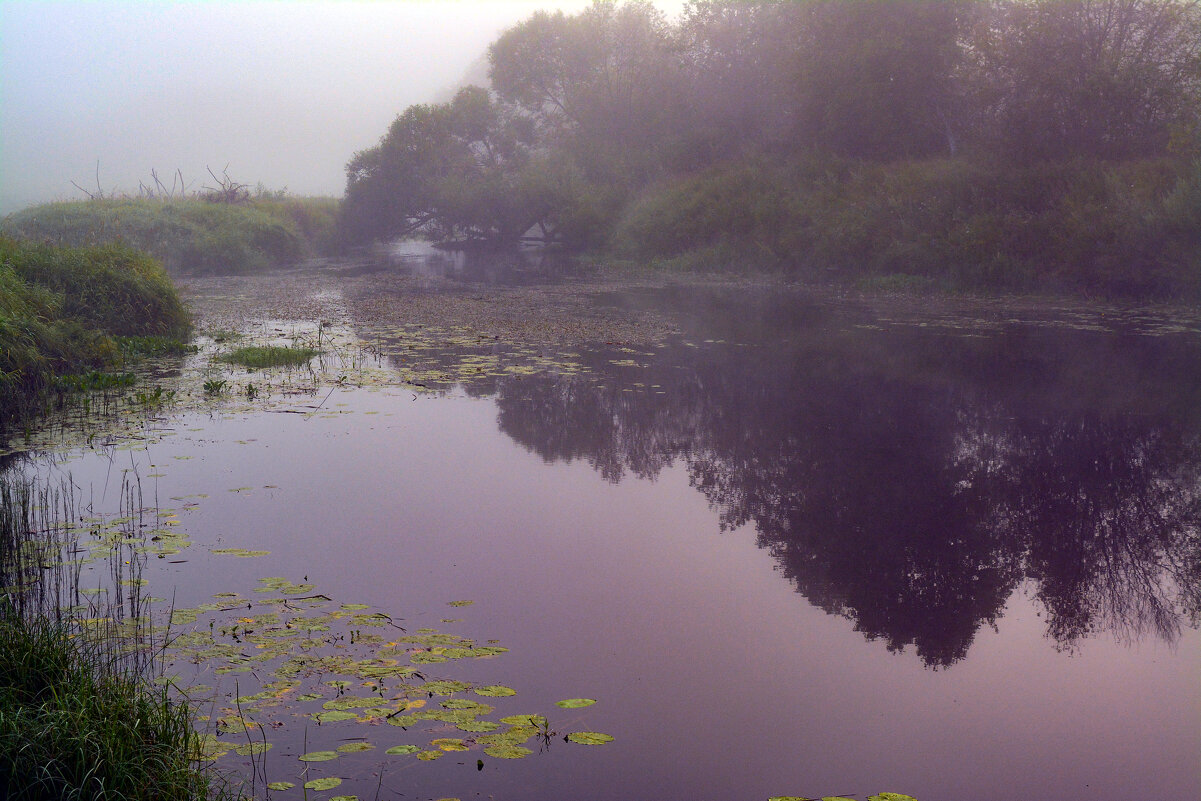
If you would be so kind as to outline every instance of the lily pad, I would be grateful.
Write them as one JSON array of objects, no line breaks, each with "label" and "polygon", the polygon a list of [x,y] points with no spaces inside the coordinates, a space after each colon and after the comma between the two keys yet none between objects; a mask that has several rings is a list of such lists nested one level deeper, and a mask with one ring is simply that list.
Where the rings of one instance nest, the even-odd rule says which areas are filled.
[{"label": "lily pad", "polygon": [[503,697],[516,695],[516,690],[506,686],[500,685],[487,685],[489,686],[477,687],[473,691],[478,695],[489,697]]},{"label": "lily pad", "polygon": [[905,794],[890,792],[883,792],[869,797],[867,801],[918,801],[913,797]]},{"label": "lily pad", "polygon": [[312,762],[318,762],[332,760],[338,757],[337,751],[316,751],[304,754],[298,757],[299,761]]},{"label": "lily pad", "polygon": [[400,745],[389,748],[385,752],[387,755],[404,755],[418,753],[422,750],[420,747],[413,745]]},{"label": "lily pad", "polygon": [[556,702],[556,706],[568,709],[573,709],[586,707],[597,703],[595,699],[579,698],[572,698],[563,700]]},{"label": "lily pad", "polygon": [[428,751],[423,751],[417,754],[417,759],[424,761],[430,761],[438,759],[444,756],[445,752],[438,750],[426,750]]},{"label": "lily pad", "polygon": [[456,738],[438,738],[431,741],[431,744],[440,750],[449,752],[454,751],[465,751],[469,748],[462,739]]},{"label": "lily pad", "polygon": [[581,744],[590,745],[599,745],[608,743],[613,741],[613,737],[606,734],[595,732],[574,732],[567,735],[568,740]]},{"label": "lily pad", "polygon": [[448,605],[454,607],[464,607],[469,606],[474,604],[474,601],[470,600],[457,600],[455,601],[448,602]]},{"label": "lily pad", "polygon": [[507,759],[515,759],[527,756],[534,752],[530,749],[520,746],[505,744],[497,744],[489,746],[484,749],[485,754],[496,758]]},{"label": "lily pad", "polygon": [[279,781],[277,782],[272,782],[267,785],[267,789],[274,791],[285,791],[295,786],[294,783],[283,781]]},{"label": "lily pad", "polygon": [[350,712],[338,710],[315,713],[312,717],[320,723],[329,723],[353,719],[357,719],[357,715]]},{"label": "lily pad", "polygon": [[372,750],[376,747],[370,743],[362,742],[355,743],[347,743],[337,747],[337,752],[342,753],[354,753]]},{"label": "lily pad", "polygon": [[342,778],[332,777],[326,777],[309,781],[304,784],[304,788],[310,790],[327,790],[340,785],[342,782]]},{"label": "lily pad", "polygon": [[243,756],[258,755],[264,753],[273,747],[271,743],[261,742],[250,742],[240,745],[234,749],[235,753]]}]

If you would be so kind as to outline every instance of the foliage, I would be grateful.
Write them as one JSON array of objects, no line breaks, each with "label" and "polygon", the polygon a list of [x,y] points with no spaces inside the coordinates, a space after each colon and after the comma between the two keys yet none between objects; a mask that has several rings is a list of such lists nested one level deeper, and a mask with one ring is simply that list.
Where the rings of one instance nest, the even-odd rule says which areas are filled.
[{"label": "foliage", "polygon": [[1196,213],[1201,195],[1201,171],[1180,172],[1164,159],[1117,163],[1076,162],[1014,170],[962,159],[938,159],[890,164],[804,160],[785,165],[754,159],[653,188],[626,210],[613,238],[618,251],[641,259],[687,259],[710,268],[753,267],[783,270],[813,278],[887,276],[920,277],[946,286],[1085,291],[1104,295],[1191,298],[1201,292],[1201,220]]},{"label": "foliage", "polygon": [[249,346],[239,348],[220,357],[219,360],[252,368],[263,368],[281,366],[296,366],[306,364],[313,356],[317,355],[317,351],[310,348],[300,347],[260,346]]},{"label": "foliage", "polygon": [[574,249],[615,245],[620,254],[671,260],[672,265],[724,269],[742,265],[853,279],[890,274],[921,276],[945,285],[1059,289],[1117,295],[1184,296],[1197,291],[1195,161],[1201,152],[1201,6],[1196,0],[885,0],[851,3],[840,0],[694,0],[674,25],[645,0],[597,0],[578,14],[539,12],[502,34],[489,49],[491,91],[470,87],[447,105],[409,107],[375,148],[357,154],[348,167],[347,200],[342,221],[348,241],[364,241],[421,233],[443,240],[513,244],[534,223],[552,240]]},{"label": "foliage", "polygon": [[119,242],[154,255],[172,272],[235,273],[287,265],[310,253],[327,251],[332,247],[336,201],[324,199],[266,197],[241,204],[216,203],[194,198],[182,199],[113,198],[54,203],[29,208],[5,218],[0,228],[6,235],[24,239],[74,247]]},{"label": "foliage", "polygon": [[190,325],[187,312],[161,266],[149,257],[117,245],[88,248],[62,248],[24,243],[0,237],[0,435],[14,416],[33,407],[45,393],[55,387],[55,376],[87,371],[115,364],[125,355],[152,350],[165,350],[188,335]]},{"label": "foliage", "polygon": [[54,799],[199,799],[211,796],[210,778],[193,763],[197,740],[187,707],[168,700],[166,689],[151,690],[103,644],[75,636],[67,623],[36,616],[28,620],[5,606],[0,607],[0,795],[15,801],[38,801]]}]

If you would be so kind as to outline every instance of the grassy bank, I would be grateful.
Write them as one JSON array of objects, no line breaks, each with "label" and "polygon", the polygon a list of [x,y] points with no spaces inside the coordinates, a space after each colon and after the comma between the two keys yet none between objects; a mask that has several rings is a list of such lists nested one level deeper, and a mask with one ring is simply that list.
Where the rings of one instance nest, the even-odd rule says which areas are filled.
[{"label": "grassy bank", "polygon": [[243,273],[291,264],[308,256],[328,252],[333,246],[338,201],[331,198],[301,198],[268,196],[239,203],[218,203],[196,198],[169,200],[134,198],[111,198],[39,205],[10,215],[0,223],[0,233],[26,240],[76,247],[118,242],[147,252],[160,259],[170,272],[213,274]]},{"label": "grassy bank", "polygon": [[189,335],[189,317],[173,285],[160,264],[155,259],[117,244],[77,249],[23,243],[0,236],[0,438],[18,417],[43,405],[62,376],[113,367],[132,353],[143,353],[175,347]]},{"label": "grassy bank", "polygon": [[1201,299],[1201,161],[1188,166],[1167,160],[1051,163],[1021,169],[963,158],[881,163],[831,159],[807,159],[784,163],[752,159],[657,185],[628,206],[613,236],[613,247],[621,255],[660,262],[679,269],[768,269],[804,278],[843,280],[887,286],[939,286],[950,289],[1070,292],[1105,296],[1186,300]]},{"label": "grassy bank", "polygon": [[124,667],[111,645],[77,636],[69,624],[46,617],[23,618],[7,607],[0,607],[0,796],[15,801],[74,799],[202,800],[211,797],[210,777],[195,765],[198,741],[187,706],[172,702],[165,688],[149,688],[135,672]]}]

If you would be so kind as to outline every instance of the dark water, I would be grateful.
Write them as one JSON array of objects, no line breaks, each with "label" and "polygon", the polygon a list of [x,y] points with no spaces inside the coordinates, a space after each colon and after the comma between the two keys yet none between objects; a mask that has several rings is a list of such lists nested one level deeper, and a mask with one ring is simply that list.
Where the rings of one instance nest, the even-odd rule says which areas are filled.
[{"label": "dark water", "polygon": [[[588,747],[556,739],[526,759],[477,761],[478,747],[428,764],[382,754],[409,732],[378,724],[317,726],[282,711],[266,766],[272,780],[298,774],[296,755],[362,735],[380,748],[311,768],[345,780],[333,793],[385,798],[610,799],[753,799],[901,791],[925,800],[1194,798],[1201,771],[1201,336],[1128,316],[1103,327],[1049,312],[1015,323],[1009,314],[892,316],[865,308],[774,297],[682,290],[608,297],[606,303],[677,310],[684,336],[656,347],[632,342],[579,350],[572,361],[591,369],[494,378],[430,397],[396,389],[338,391],[318,417],[250,411],[232,416],[188,415],[171,423],[175,433],[139,452],[77,455],[65,464],[79,484],[98,488],[115,467],[138,469],[162,501],[202,492],[182,522],[196,546],[175,559],[151,561],[151,591],[189,607],[225,590],[248,594],[263,576],[305,577],[333,599],[384,608],[407,628],[439,627],[511,649],[497,658],[431,669],[468,682],[506,684],[519,691],[498,713],[537,712],[560,729],[611,733],[613,743]],[[207,553],[222,546],[271,550],[259,559],[232,559]],[[599,700],[584,710],[558,710],[555,700],[582,696]],[[206,667],[177,664],[185,680],[212,683]]]}]

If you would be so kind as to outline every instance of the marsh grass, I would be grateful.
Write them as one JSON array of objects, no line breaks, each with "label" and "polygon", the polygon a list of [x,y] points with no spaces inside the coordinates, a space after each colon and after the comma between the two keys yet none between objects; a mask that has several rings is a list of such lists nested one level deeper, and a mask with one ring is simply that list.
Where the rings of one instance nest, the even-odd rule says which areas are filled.
[{"label": "marsh grass", "polygon": [[42,409],[54,395],[74,389],[70,380],[60,381],[62,376],[77,375],[91,376],[117,368],[122,374],[128,360],[149,356],[184,353],[190,330],[190,318],[172,282],[158,262],[144,254],[116,245],[82,248],[64,248],[20,242],[0,236],[0,439],[16,419]]},{"label": "marsh grass", "polygon": [[144,555],[135,547],[144,524],[140,484],[126,481],[122,489],[121,523],[109,556],[110,584],[103,603],[81,603],[81,549],[77,522],[86,510],[69,481],[51,488],[11,469],[0,475],[0,797],[14,801],[91,800],[190,800],[234,797],[219,777],[199,766],[200,743],[189,707],[171,698],[169,688],[150,683],[162,637],[152,629],[139,588]]},{"label": "marsh grass", "polygon": [[237,204],[211,202],[198,198],[172,199],[127,198],[118,197],[38,205],[13,214],[0,222],[0,232],[17,238],[73,247],[120,243],[151,253],[172,272],[211,274],[243,273],[289,265],[307,256],[328,252],[332,249],[338,200],[323,198],[264,198]]},{"label": "marsh grass", "polygon": [[307,364],[319,351],[310,348],[297,346],[245,346],[217,357],[221,361],[254,369],[287,366],[299,366]]}]

